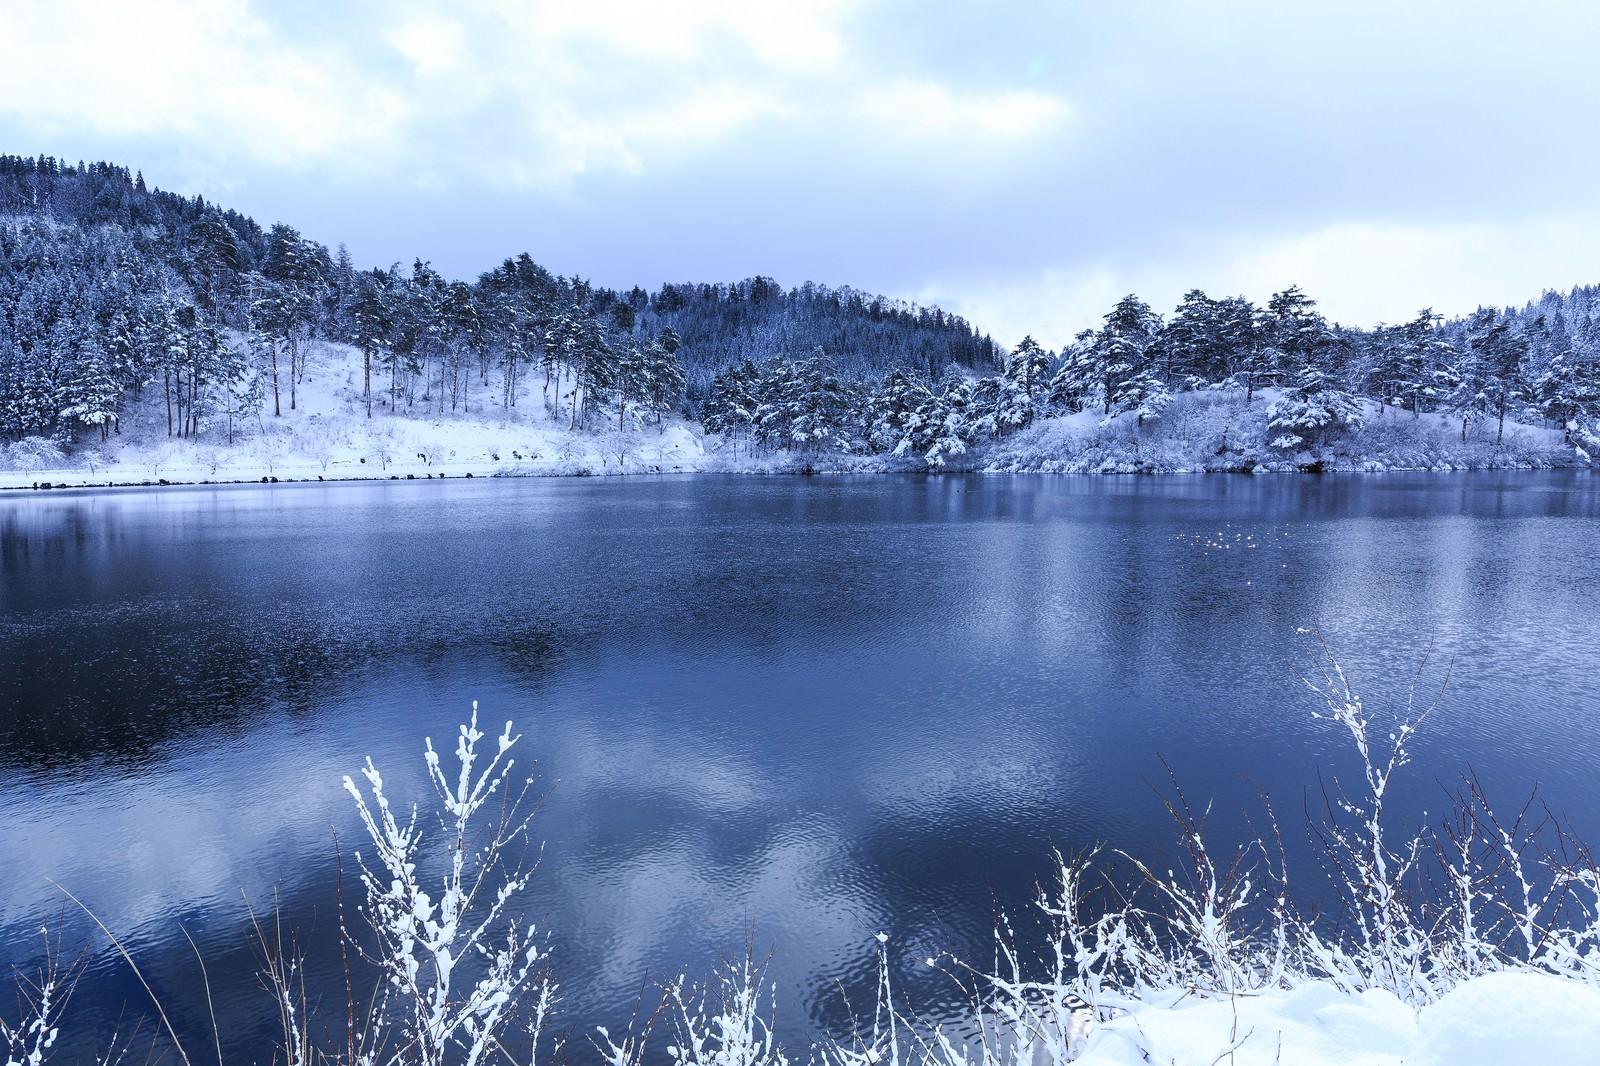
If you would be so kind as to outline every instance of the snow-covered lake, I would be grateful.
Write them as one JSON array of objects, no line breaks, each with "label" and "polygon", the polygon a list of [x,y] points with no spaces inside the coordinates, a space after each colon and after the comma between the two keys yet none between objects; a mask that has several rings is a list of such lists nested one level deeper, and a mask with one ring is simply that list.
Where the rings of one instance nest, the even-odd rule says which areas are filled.
[{"label": "snow-covered lake", "polygon": [[[1417,698],[1431,701],[1453,657],[1449,688],[1422,733],[1395,806],[1409,824],[1469,765],[1508,809],[1537,781],[1549,805],[1598,840],[1600,478],[1566,472],[1328,477],[641,478],[370,483],[0,495],[0,972],[36,960],[47,921],[74,951],[89,929],[51,880],[81,897],[127,944],[181,1027],[209,1034],[199,972],[180,926],[204,954],[223,1032],[249,1062],[275,1033],[274,1008],[254,980],[245,909],[282,906],[310,948],[316,988],[340,1005],[334,833],[348,860],[359,830],[339,779],[371,754],[396,795],[422,788],[422,736],[447,737],[477,699],[488,721],[515,719],[547,789],[536,915],[552,931],[567,1023],[625,1023],[643,981],[702,971],[721,954],[776,948],[780,1030],[793,1047],[842,1014],[839,984],[869,1000],[875,931],[887,931],[911,1001],[926,1008],[950,990],[915,962],[947,946],[983,964],[996,902],[1020,911],[1055,847],[1103,841],[1148,855],[1166,838],[1163,755],[1193,801],[1217,799],[1213,830],[1226,835],[1260,813],[1257,784],[1273,793],[1293,850],[1304,853],[1301,803],[1318,770],[1354,772],[1336,733],[1312,717],[1299,629],[1319,623],[1370,707],[1403,700],[1431,644]],[[103,1043],[122,1005],[145,1011],[135,980],[99,940],[64,1039]]]}]

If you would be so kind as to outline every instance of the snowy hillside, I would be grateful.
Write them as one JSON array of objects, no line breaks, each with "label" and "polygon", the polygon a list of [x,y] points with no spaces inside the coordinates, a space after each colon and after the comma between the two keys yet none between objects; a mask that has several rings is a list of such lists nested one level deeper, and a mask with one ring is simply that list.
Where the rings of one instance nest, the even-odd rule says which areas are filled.
[{"label": "snowy hillside", "polygon": [[658,426],[637,421],[587,430],[571,428],[565,409],[556,414],[537,376],[518,387],[515,407],[506,406],[500,382],[471,381],[464,404],[454,413],[424,390],[389,407],[389,396],[374,389],[374,414],[365,416],[361,354],[347,345],[323,342],[312,348],[291,409],[286,382],[280,388],[281,415],[274,415],[271,390],[233,418],[215,417],[193,438],[170,437],[162,391],[148,387],[123,417],[120,431],[99,444],[79,444],[70,456],[35,438],[11,445],[0,464],[0,489],[48,482],[56,486],[359,479],[661,472],[695,469],[704,456],[701,434],[681,419],[669,416]]}]

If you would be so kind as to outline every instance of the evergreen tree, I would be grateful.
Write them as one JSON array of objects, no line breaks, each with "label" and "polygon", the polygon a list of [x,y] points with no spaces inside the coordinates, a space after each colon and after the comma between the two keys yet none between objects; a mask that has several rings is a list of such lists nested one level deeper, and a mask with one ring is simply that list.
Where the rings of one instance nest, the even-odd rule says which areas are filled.
[{"label": "evergreen tree", "polygon": [[645,349],[640,386],[640,394],[647,411],[654,416],[658,428],[664,432],[664,414],[677,406],[683,397],[686,380],[683,366],[678,354],[682,346],[681,340],[671,327],[663,327],[659,336]]},{"label": "evergreen tree", "polygon": [[1155,342],[1156,360],[1163,384],[1168,391],[1180,391],[1223,380],[1230,373],[1230,360],[1235,348],[1248,343],[1248,337],[1239,336],[1235,308],[1230,301],[1213,300],[1199,289],[1187,292]]},{"label": "evergreen tree", "polygon": [[725,370],[715,377],[704,405],[703,423],[707,431],[724,437],[731,442],[737,455],[738,440],[741,432],[752,437],[757,414],[761,401],[761,372],[755,364],[748,359]]},{"label": "evergreen tree", "polygon": [[1271,447],[1290,452],[1312,451],[1330,445],[1340,436],[1361,425],[1363,417],[1360,401],[1350,393],[1338,387],[1315,360],[1301,364],[1292,385],[1268,409],[1268,429]]},{"label": "evergreen tree", "polygon": [[381,271],[362,272],[355,280],[349,307],[352,343],[361,351],[363,359],[363,396],[367,418],[372,417],[372,370],[375,358],[381,360],[388,355],[391,329],[395,320],[390,288],[391,274]]},{"label": "evergreen tree", "polygon": [[1162,328],[1160,317],[1146,303],[1129,293],[1105,317],[1103,325],[1089,343],[1087,351],[1097,369],[1099,397],[1107,418],[1115,412],[1133,410],[1142,412],[1160,396],[1160,375],[1150,356],[1150,351]]},{"label": "evergreen tree", "polygon": [[809,358],[798,363],[781,360],[771,368],[755,418],[757,438],[769,446],[811,453],[825,449],[852,450],[846,428],[852,397],[828,358],[819,349]]},{"label": "evergreen tree", "polygon": [[934,397],[931,389],[914,373],[904,370],[895,370],[886,375],[868,396],[864,438],[870,451],[904,453],[908,441],[914,440],[928,414],[927,403]]},{"label": "evergreen tree", "polygon": [[1508,412],[1527,397],[1528,391],[1522,372],[1528,348],[1527,338],[1507,319],[1503,319],[1492,309],[1480,308],[1471,319],[1468,329],[1469,343],[1476,372],[1467,383],[1477,391],[1471,402],[1474,408],[1494,415],[1497,420],[1496,444],[1503,444],[1505,418]]}]

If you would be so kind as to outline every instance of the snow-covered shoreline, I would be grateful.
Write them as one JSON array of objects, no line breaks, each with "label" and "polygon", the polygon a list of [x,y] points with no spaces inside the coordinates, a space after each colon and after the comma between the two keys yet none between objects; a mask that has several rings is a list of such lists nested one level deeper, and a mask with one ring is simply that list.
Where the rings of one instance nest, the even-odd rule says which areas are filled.
[{"label": "snow-covered shoreline", "polygon": [[1311,450],[1292,452],[1271,444],[1267,412],[1276,390],[1260,390],[1251,401],[1239,390],[1201,390],[1174,396],[1159,420],[1087,411],[1051,417],[944,457],[935,472],[922,457],[826,450],[756,451],[746,440],[724,438],[680,417],[575,426],[566,408],[557,411],[534,381],[523,386],[510,407],[498,391],[484,386],[470,396],[470,409],[443,411],[425,395],[389,411],[385,397],[368,418],[358,384],[359,356],[345,345],[322,343],[291,408],[285,402],[275,414],[270,399],[231,425],[213,424],[191,437],[173,436],[159,395],[152,391],[130,404],[120,426],[103,441],[79,440],[66,450],[39,438],[0,445],[0,490],[230,484],[701,473],[768,475],[794,474],[945,473],[1134,474],[1529,470],[1590,467],[1589,455],[1560,429],[1509,422],[1503,427],[1435,413],[1416,414],[1368,401],[1359,426]]}]

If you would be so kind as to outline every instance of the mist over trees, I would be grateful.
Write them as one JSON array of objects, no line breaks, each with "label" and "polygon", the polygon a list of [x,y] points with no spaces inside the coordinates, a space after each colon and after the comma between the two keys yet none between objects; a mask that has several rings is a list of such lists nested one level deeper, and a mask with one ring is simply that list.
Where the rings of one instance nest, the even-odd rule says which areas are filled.
[{"label": "mist over trees", "polygon": [[232,437],[246,419],[262,423],[296,409],[310,351],[318,339],[346,342],[359,354],[363,414],[473,412],[492,400],[508,410],[537,391],[549,414],[571,429],[661,425],[674,414],[700,421],[734,452],[896,456],[929,469],[1044,420],[1072,415],[1159,425],[1175,395],[1229,389],[1248,406],[1264,402],[1270,445],[1286,454],[1324,446],[1382,410],[1450,418],[1462,437],[1480,423],[1502,441],[1508,420],[1562,428],[1569,441],[1592,440],[1600,410],[1600,286],[1547,293],[1522,308],[1488,308],[1448,321],[1426,308],[1406,322],[1359,329],[1326,320],[1310,295],[1290,285],[1259,306],[1246,298],[1191,291],[1165,316],[1133,293],[1056,350],[1029,336],[1008,353],[958,315],[809,281],[793,289],[761,276],[730,284],[673,283],[621,292],[554,274],[522,252],[469,281],[444,279],[425,259],[367,270],[283,223],[268,227],[214,204],[155,189],[125,167],[0,155],[0,438],[66,450],[119,433],[126,403],[159,395],[169,435]]}]

